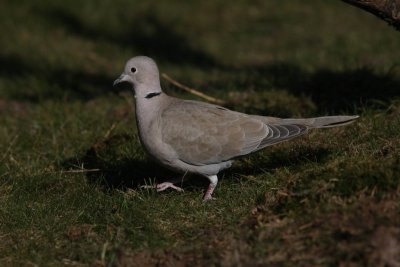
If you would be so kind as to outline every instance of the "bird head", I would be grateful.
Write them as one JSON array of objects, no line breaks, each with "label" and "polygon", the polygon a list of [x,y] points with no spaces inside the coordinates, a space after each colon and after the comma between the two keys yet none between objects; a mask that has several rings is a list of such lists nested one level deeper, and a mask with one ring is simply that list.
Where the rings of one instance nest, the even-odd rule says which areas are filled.
[{"label": "bird head", "polygon": [[159,77],[159,71],[157,66],[154,60],[148,57],[144,56],[138,56],[132,58],[128,60],[126,64],[123,72],[118,79],[115,80],[113,84],[114,86],[118,85],[122,83],[127,83],[131,85],[134,90],[136,97],[145,97],[151,94],[157,93],[162,91],[161,89]]}]

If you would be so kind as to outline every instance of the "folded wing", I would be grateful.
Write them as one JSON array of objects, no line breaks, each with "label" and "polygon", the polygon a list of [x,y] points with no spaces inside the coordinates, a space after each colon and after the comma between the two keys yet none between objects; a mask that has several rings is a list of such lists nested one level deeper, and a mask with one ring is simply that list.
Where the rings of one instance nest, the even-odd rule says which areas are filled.
[{"label": "folded wing", "polygon": [[259,150],[267,146],[291,139],[303,134],[307,131],[308,127],[300,124],[289,124],[280,122],[266,123],[255,117],[233,111],[217,106],[201,102],[191,101],[179,101],[170,106],[162,113],[161,120],[161,128],[163,141],[171,146],[179,156],[180,160],[193,165],[204,165],[218,163]]}]

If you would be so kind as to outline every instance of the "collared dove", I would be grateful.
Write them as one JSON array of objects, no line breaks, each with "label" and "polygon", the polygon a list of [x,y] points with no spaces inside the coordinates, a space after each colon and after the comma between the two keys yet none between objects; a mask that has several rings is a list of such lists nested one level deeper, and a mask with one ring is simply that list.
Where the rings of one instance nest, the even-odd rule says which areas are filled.
[{"label": "collared dove", "polygon": [[[141,143],[148,154],[160,164],[175,171],[183,173],[193,173],[206,177],[210,182],[203,198],[204,202],[213,198],[212,195],[218,181],[217,175],[220,171],[230,167],[235,158],[257,151],[271,145],[279,143],[302,135],[314,128],[325,128],[346,125],[354,121],[359,116],[334,116],[300,119],[291,118],[285,119],[246,114],[233,111],[223,107],[198,101],[186,100],[170,97],[163,92],[160,85],[159,72],[157,65],[150,57],[138,56],[130,59],[126,64],[123,72],[119,78],[114,82],[114,86],[125,81],[132,85],[135,93],[136,111],[136,121]],[[166,182],[155,186],[160,191],[170,188],[178,190],[183,190],[170,182]]]}]

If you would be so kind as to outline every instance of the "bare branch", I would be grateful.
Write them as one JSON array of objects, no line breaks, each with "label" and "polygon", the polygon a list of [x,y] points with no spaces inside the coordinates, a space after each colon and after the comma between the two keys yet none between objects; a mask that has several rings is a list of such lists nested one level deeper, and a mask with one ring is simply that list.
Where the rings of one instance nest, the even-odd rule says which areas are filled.
[{"label": "bare branch", "polygon": [[389,24],[393,26],[398,30],[400,30],[400,0],[342,0],[342,1],[352,5],[360,8],[370,13],[371,13],[384,20]]},{"label": "bare branch", "polygon": [[161,76],[166,80],[177,87],[182,89],[190,93],[200,97],[207,100],[208,101],[217,104],[222,105],[226,104],[225,101],[220,100],[216,98],[209,96],[199,91],[184,85],[178,82],[167,75],[168,74],[163,73]]}]

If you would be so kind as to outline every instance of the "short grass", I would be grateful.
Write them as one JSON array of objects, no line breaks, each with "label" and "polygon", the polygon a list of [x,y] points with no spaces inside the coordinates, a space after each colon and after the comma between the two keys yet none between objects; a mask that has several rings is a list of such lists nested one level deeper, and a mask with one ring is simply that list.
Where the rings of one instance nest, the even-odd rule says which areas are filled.
[{"label": "short grass", "polygon": [[[0,83],[0,266],[334,266],[398,266],[400,246],[400,68],[400,35],[381,21],[362,11],[338,1],[186,1],[49,1],[10,1],[1,1]],[[138,186],[175,175],[149,161],[140,146],[134,121],[133,97],[130,92],[116,92],[111,86],[128,58],[140,53],[156,58],[162,71],[182,82],[228,102],[229,107],[241,111],[279,116],[315,116],[331,114],[358,114],[362,117],[355,123],[343,128],[314,131],[302,138],[275,146],[237,161],[233,168],[220,175],[220,182],[215,193],[216,201],[201,203],[201,196],[208,182],[195,176],[183,185],[185,192],[158,193]],[[164,82],[165,91],[176,97],[195,98]]]}]

